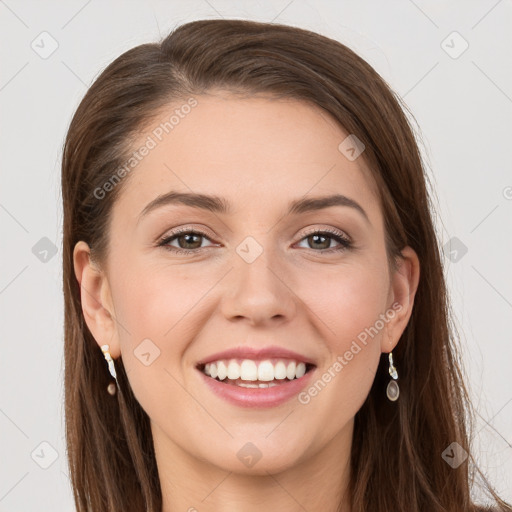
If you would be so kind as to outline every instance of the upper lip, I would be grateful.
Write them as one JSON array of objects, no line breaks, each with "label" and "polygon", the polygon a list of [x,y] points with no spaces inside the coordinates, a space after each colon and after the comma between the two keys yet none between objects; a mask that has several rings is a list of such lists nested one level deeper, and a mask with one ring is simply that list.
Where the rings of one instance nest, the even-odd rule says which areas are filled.
[{"label": "upper lip", "polygon": [[301,362],[308,363],[314,366],[314,362],[308,357],[282,347],[276,346],[269,346],[264,348],[242,347],[237,347],[212,354],[197,362],[197,367],[214,361],[225,359],[233,359],[237,358],[246,359],[260,359],[281,358],[292,359]]}]

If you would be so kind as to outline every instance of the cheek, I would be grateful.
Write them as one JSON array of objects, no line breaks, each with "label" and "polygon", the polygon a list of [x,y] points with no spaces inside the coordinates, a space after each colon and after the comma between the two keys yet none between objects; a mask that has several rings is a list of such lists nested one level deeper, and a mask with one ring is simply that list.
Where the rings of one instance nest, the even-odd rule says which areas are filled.
[{"label": "cheek", "polygon": [[328,426],[321,434],[327,438],[333,435],[336,429],[345,424],[354,416],[364,402],[371,388],[380,358],[381,350],[380,342],[384,333],[386,313],[386,302],[388,291],[387,270],[384,265],[367,264],[355,265],[339,268],[335,275],[318,275],[314,286],[310,284],[304,287],[303,296],[308,298],[308,305],[319,318],[317,325],[327,346],[329,357],[317,371],[316,378],[298,399],[312,417],[321,418],[321,422]]},{"label": "cheek", "polygon": [[387,271],[385,264],[365,261],[352,265],[341,265],[334,273],[331,269],[320,270],[316,273],[314,280],[308,278],[302,285],[302,292],[298,292],[307,302],[308,307],[315,313],[324,326],[322,330],[328,343],[332,355],[345,352],[353,340],[359,339],[364,342],[364,333],[377,323],[378,335],[372,330],[374,340],[381,336],[383,328],[382,322],[378,322],[381,314],[385,314],[385,310],[389,289]]},{"label": "cheek", "polygon": [[135,396],[143,407],[160,409],[163,403],[169,403],[171,395],[173,404],[180,408],[180,388],[173,376],[182,381],[177,369],[188,342],[185,332],[187,315],[203,294],[199,285],[196,290],[190,287],[191,281],[174,277],[166,283],[165,278],[170,272],[147,265],[131,265],[127,258],[123,264],[123,268],[118,268],[117,278],[114,282],[117,327],[125,369]]},{"label": "cheek", "polygon": [[153,264],[139,257],[133,261],[125,260],[123,267],[118,269],[114,283],[116,294],[114,299],[116,306],[116,313],[119,320],[126,329],[120,328],[120,334],[125,342],[129,339],[136,344],[149,337],[162,348],[164,339],[167,344],[172,343],[173,347],[179,351],[177,344],[180,338],[174,335],[183,327],[182,321],[204,294],[203,286],[210,284],[210,280],[200,276],[193,277],[192,273],[185,274],[178,266],[169,267]]}]

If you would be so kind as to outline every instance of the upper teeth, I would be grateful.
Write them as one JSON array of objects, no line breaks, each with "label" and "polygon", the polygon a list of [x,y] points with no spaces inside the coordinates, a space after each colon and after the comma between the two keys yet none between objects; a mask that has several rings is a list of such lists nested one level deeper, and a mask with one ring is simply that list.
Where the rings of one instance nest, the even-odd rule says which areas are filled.
[{"label": "upper teeth", "polygon": [[240,379],[246,381],[271,381],[275,379],[281,380],[287,378],[290,380],[302,377],[306,371],[306,367],[305,363],[301,362],[282,360],[278,360],[274,363],[270,360],[255,361],[248,359],[242,360],[240,365],[237,360],[221,360],[209,363],[204,366],[204,374],[223,381],[226,377],[233,380]]}]

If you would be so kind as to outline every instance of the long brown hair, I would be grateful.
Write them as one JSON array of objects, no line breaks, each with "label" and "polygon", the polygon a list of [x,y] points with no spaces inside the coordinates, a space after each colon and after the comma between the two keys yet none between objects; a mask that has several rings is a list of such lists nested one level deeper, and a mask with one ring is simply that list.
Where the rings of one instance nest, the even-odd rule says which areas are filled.
[{"label": "long brown hair", "polygon": [[[363,155],[378,184],[385,222],[389,262],[394,261],[404,246],[410,245],[419,256],[421,275],[411,318],[393,354],[400,373],[400,399],[394,404],[385,399],[387,365],[383,356],[372,389],[356,416],[351,456],[351,512],[453,512],[481,510],[469,498],[474,475],[477,471],[501,511],[512,511],[497,495],[474,464],[469,444],[472,410],[465,387],[449,307],[440,251],[432,219],[432,200],[427,189],[428,182],[412,128],[404,113],[408,109],[369,64],[341,43],[309,31],[283,25],[236,20],[200,20],[180,26],[159,43],[140,45],[122,54],[101,73],[82,100],[69,127],[62,159],[63,235],[63,285],[65,304],[65,390],[66,434],[72,486],[78,512],[161,511],[162,499],[148,416],[133,395],[120,357],[116,362],[120,390],[114,398],[105,392],[110,378],[101,351],[84,322],[79,287],[74,274],[73,247],[82,239],[90,245],[92,258],[101,265],[107,257],[112,206],[123,189],[123,181],[99,199],[97,192],[128,159],[135,135],[166,104],[220,88],[244,94],[262,93],[310,102],[331,114],[345,131],[355,135],[367,146]],[[454,441],[471,455],[455,470],[440,455]]]}]

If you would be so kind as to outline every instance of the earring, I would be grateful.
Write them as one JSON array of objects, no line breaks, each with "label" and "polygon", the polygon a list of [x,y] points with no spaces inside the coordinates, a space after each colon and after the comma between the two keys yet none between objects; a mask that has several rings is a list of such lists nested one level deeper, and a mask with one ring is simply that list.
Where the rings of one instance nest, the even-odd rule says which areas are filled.
[{"label": "earring", "polygon": [[108,344],[100,346],[108,365],[110,373],[114,378],[116,382],[116,384],[110,383],[107,388],[107,391],[112,395],[116,394],[116,390],[117,378],[114,363],[114,361],[111,356],[109,352],[109,345]]},{"label": "earring", "polygon": [[399,387],[397,382],[398,376],[396,369],[393,363],[392,351],[389,354],[389,373],[393,380],[390,380],[387,386],[386,392],[387,398],[391,401],[396,401],[399,396]]}]

